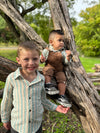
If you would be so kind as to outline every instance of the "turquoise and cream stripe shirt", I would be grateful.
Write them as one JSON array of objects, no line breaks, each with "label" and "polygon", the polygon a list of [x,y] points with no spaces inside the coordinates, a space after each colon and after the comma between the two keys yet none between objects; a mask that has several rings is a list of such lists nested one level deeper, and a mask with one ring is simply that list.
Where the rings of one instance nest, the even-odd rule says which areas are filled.
[{"label": "turquoise and cream stripe shirt", "polygon": [[23,77],[20,72],[21,67],[20,69],[19,67],[16,71],[11,73],[7,78],[5,86],[4,91],[3,97],[1,105],[1,118],[3,123],[7,123],[7,122],[11,121],[11,125],[13,129],[20,133],[35,133],[39,128],[42,122],[42,118],[44,109],[43,107],[44,107],[49,110],[54,110],[58,107],[47,99],[46,96],[44,85],[44,81],[45,81],[43,74],[42,76],[37,70],[37,76],[31,83],[25,79]]}]

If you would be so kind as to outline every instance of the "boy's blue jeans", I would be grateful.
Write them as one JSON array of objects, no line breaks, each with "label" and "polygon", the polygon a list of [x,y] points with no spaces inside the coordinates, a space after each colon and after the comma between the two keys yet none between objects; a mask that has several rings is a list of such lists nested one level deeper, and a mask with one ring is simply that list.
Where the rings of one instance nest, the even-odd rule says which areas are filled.
[{"label": "boy's blue jeans", "polygon": [[[42,123],[39,129],[36,133],[42,133]],[[11,133],[19,133],[16,131],[12,128],[11,129]]]}]

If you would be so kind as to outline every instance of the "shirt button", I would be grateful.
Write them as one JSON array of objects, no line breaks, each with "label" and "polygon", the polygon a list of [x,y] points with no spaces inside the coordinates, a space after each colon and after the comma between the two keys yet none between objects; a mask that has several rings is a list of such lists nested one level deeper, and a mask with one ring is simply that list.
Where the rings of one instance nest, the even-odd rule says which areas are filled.
[{"label": "shirt button", "polygon": [[31,97],[28,98],[31,99]]},{"label": "shirt button", "polygon": [[28,122],[31,123],[31,121]]},{"label": "shirt button", "polygon": [[31,109],[28,111],[31,112]]}]

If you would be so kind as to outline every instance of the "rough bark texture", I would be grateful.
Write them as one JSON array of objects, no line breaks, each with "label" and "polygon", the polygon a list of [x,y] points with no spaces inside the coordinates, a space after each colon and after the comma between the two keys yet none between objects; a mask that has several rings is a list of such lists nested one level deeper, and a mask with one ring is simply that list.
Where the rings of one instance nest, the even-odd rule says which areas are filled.
[{"label": "rough bark texture", "polygon": [[[82,124],[84,129],[85,133],[99,133],[100,123],[100,97],[97,92],[94,86],[88,77],[80,61],[76,50],[72,28],[70,21],[69,15],[67,7],[66,2],[65,0],[49,0],[49,3],[53,20],[55,29],[61,29],[63,30],[65,35],[65,39],[66,49],[70,49],[73,53],[74,54],[73,59],[73,61],[69,63],[70,64],[65,67],[65,71],[67,80],[67,89],[66,93],[70,98],[72,102],[73,106],[72,107],[73,111],[76,113]],[[37,44],[38,45],[43,48],[47,45],[46,44],[34,31],[22,18],[19,14],[12,6],[9,2],[8,0],[0,0],[0,9],[13,20],[16,24],[27,36],[30,40],[34,40]],[[1,61],[0,66],[0,79],[2,79],[3,75],[5,75],[4,80],[8,74],[12,71],[13,71],[17,68],[16,66],[17,64],[9,61],[1,57],[0,56]],[[11,67],[10,65],[11,63]],[[9,69],[8,67],[9,65]],[[3,72],[4,70],[4,74]]]},{"label": "rough bark texture", "polygon": [[64,32],[66,40],[66,48],[69,48],[72,52],[73,50],[74,57],[73,55],[73,60],[69,65],[65,67],[65,71],[67,79],[67,91],[72,101],[73,105],[72,109],[77,115],[81,122],[84,129],[85,133],[97,133],[99,132],[100,124],[100,97],[96,90],[94,86],[88,77],[79,59],[75,46],[74,37],[68,11],[67,7],[66,2],[65,0],[49,0],[49,3],[53,21],[55,29],[62,29]]},{"label": "rough bark texture", "polygon": [[5,82],[6,78],[8,75],[10,73],[16,70],[18,66],[18,64],[1,56],[0,57],[0,81],[1,81]]}]

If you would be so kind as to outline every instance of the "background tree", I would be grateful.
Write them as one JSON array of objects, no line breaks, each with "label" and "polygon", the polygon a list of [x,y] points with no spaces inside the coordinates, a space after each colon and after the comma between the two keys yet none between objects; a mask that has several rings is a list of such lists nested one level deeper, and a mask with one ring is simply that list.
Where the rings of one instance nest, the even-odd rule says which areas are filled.
[{"label": "background tree", "polygon": [[96,5],[92,7],[88,8],[84,11],[81,11],[80,16],[80,18],[81,16],[83,20],[81,22],[80,21],[76,27],[74,27],[74,31],[76,44],[78,46],[78,50],[80,50],[82,54],[84,54],[86,56],[99,56],[100,54],[100,27],[99,29],[100,25],[100,4],[98,5]]},{"label": "background tree", "polygon": [[[89,80],[85,71],[79,59],[76,49],[73,32],[72,30],[72,26],[70,21],[68,9],[65,0],[49,0],[49,3],[53,21],[55,30],[56,29],[61,29],[64,31],[65,39],[65,46],[72,51],[73,51],[73,60],[69,65],[65,67],[65,72],[67,80],[67,92],[66,92],[70,98],[73,104],[72,108],[73,110],[77,115],[81,122],[84,129],[86,133],[97,133],[99,132],[100,122],[100,97],[91,81]],[[24,32],[29,39],[34,41],[40,48],[40,45],[43,49],[46,45],[46,44],[37,34],[25,21],[15,9],[9,2],[8,0],[0,0],[0,8],[6,15],[10,17],[15,24]],[[9,68],[13,68],[13,70],[17,68],[17,64],[14,63],[1,57],[0,58],[0,80],[5,74],[7,70],[8,73],[7,68],[9,67],[8,71],[9,70],[13,71]],[[12,65],[12,67],[9,66]],[[3,70],[3,75],[2,73]],[[14,68],[13,66],[14,64]]]},{"label": "background tree", "polygon": [[[34,27],[34,30],[46,41],[47,41],[49,32],[53,26],[51,19],[49,7],[48,2],[48,0],[31,0],[33,1],[27,0],[9,0],[9,1],[19,13],[22,17],[23,18],[24,18],[27,23],[33,27]],[[12,40],[18,41],[16,42],[23,41],[24,41],[28,39],[26,36],[16,25],[9,17],[10,16],[8,16],[1,11],[0,14],[3,17],[9,28],[10,32],[12,32],[12,38],[15,38]],[[74,3],[74,0],[67,0],[68,6],[69,8],[73,8],[72,7]],[[38,22],[37,20],[38,18]],[[49,27],[47,28],[45,27]],[[49,28],[50,27],[50,30]]]}]

